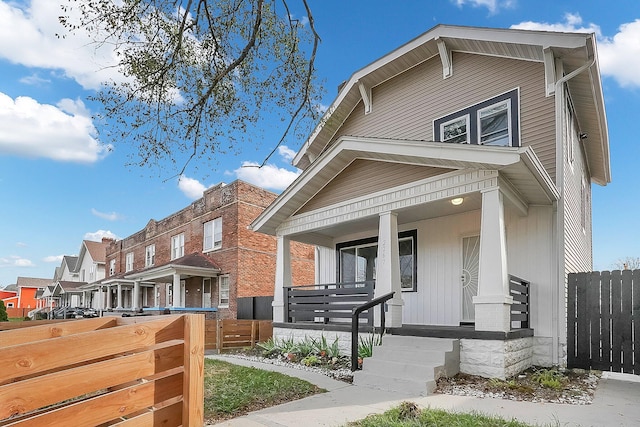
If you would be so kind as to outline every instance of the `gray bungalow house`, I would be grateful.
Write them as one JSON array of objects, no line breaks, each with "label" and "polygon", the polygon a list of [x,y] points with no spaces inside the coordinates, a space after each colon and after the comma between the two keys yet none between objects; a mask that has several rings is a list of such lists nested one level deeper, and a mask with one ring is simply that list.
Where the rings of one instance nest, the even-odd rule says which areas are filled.
[{"label": "gray bungalow house", "polygon": [[[568,272],[587,271],[592,268],[591,183],[605,185],[611,181],[608,131],[594,34],[545,32],[439,25],[352,74],[292,163],[304,171],[252,224],[252,229],[277,236],[278,250],[273,310],[275,336],[340,333],[344,320],[328,318],[322,308],[313,305],[315,316],[296,315],[288,248],[292,240],[318,246],[316,290],[372,286],[369,299],[394,293],[385,304],[387,329],[382,348],[407,347],[413,337],[448,338],[451,361],[446,362],[446,373],[461,372],[505,378],[533,365],[562,364],[566,359],[566,278]],[[377,364],[378,383],[384,382],[381,373],[395,370]],[[409,367],[411,378],[422,375]]]}]

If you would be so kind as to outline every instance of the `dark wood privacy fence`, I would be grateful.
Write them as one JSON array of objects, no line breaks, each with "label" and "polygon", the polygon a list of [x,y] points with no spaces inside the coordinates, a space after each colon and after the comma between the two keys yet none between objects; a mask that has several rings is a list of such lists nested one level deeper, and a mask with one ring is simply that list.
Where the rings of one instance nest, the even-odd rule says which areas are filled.
[{"label": "dark wood privacy fence", "polygon": [[573,273],[568,275],[567,324],[568,353],[567,360],[568,367],[640,374],[640,270]]},{"label": "dark wood privacy fence", "polygon": [[524,328],[529,328],[530,322],[530,283],[525,280],[509,274],[510,295],[513,297],[513,303],[511,307],[511,329]]},{"label": "dark wood privacy fence", "polygon": [[[288,287],[284,288],[285,312],[285,319],[288,323],[311,322],[327,323],[340,320],[351,319],[353,309],[373,299],[373,281],[342,283],[330,284],[320,284],[304,286]],[[372,311],[368,310],[363,318],[367,324],[373,325]]]}]

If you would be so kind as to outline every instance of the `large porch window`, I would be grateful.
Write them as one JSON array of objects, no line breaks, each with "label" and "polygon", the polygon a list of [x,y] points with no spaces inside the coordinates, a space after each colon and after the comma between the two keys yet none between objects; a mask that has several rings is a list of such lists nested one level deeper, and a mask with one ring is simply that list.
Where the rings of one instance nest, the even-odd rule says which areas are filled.
[{"label": "large porch window", "polygon": [[[337,281],[343,283],[353,282],[372,281],[376,279],[376,270],[378,242],[378,237],[364,239],[336,244],[336,250],[338,261]],[[417,248],[417,230],[398,233],[401,285],[402,291],[416,291]]]}]

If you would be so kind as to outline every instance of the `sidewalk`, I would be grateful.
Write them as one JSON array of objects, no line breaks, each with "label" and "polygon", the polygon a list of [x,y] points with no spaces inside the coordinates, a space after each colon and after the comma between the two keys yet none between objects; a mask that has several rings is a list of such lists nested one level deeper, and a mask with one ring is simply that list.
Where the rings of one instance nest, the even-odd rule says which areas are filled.
[{"label": "sidewalk", "polygon": [[574,427],[603,426],[640,426],[640,382],[637,377],[617,374],[604,375],[599,382],[592,405],[570,405],[543,403],[517,402],[508,400],[445,395],[413,396],[360,387],[331,379],[321,374],[280,366],[216,355],[206,357],[215,357],[237,364],[275,371],[303,379],[325,389],[329,392],[253,412],[245,416],[217,424],[221,426],[243,427],[322,426],[344,426],[349,422],[361,419],[370,414],[381,413],[405,400],[413,401],[422,407],[438,408],[456,412],[468,412],[475,411],[499,416],[508,420],[513,418],[532,424]]}]

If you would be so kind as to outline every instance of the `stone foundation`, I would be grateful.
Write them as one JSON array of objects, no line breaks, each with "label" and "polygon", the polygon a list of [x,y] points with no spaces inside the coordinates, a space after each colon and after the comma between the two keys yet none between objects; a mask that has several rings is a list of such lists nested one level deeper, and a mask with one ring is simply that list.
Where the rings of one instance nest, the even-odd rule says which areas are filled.
[{"label": "stone foundation", "polygon": [[506,379],[534,365],[534,337],[509,340],[494,340],[460,339],[460,372],[490,378]]}]

